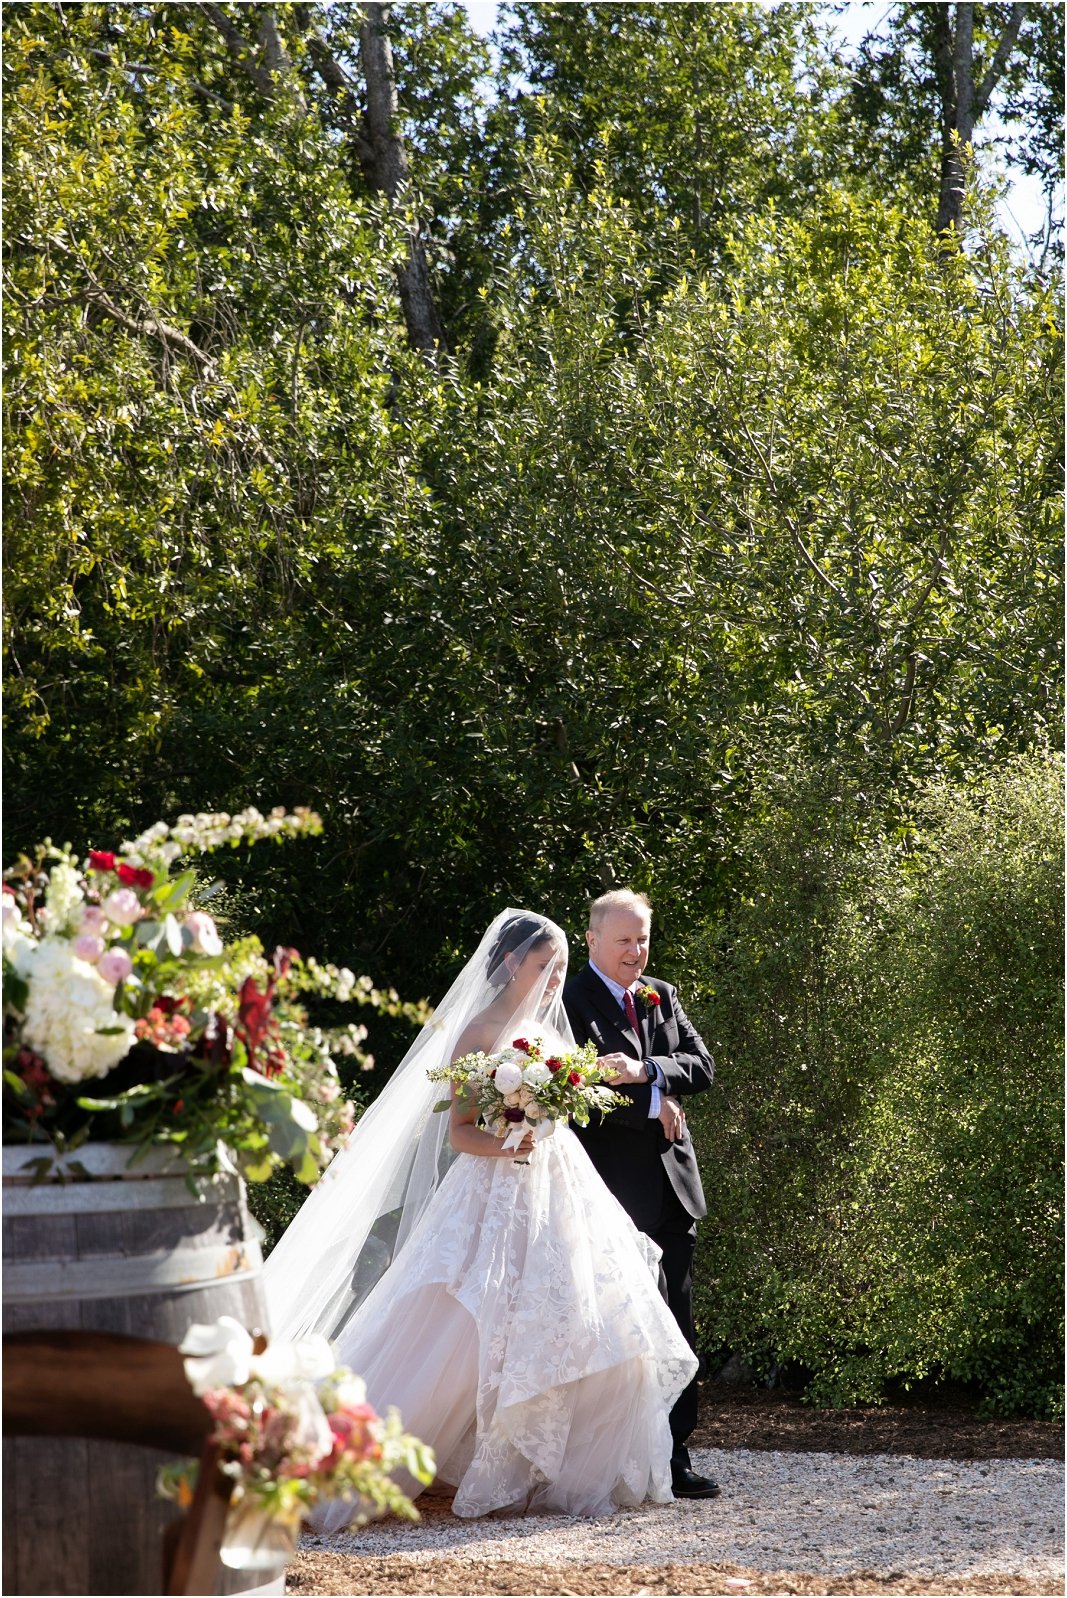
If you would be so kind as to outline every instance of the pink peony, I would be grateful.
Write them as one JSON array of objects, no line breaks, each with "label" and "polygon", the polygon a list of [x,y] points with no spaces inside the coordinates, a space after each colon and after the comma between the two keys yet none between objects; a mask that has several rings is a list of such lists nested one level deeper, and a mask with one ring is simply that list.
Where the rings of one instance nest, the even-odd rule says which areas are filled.
[{"label": "pink peony", "polygon": [[90,964],[96,964],[104,953],[105,949],[104,940],[94,932],[85,932],[74,941],[74,953],[80,959]]},{"label": "pink peony", "polygon": [[128,888],[120,888],[107,896],[102,907],[107,920],[118,926],[130,926],[144,915],[143,908],[135,892]]},{"label": "pink peony", "polygon": [[81,920],[81,929],[83,933],[89,933],[98,934],[102,933],[107,923],[107,918],[102,908],[96,905],[87,905],[82,909]]},{"label": "pink peony", "polygon": [[114,986],[125,980],[132,973],[132,961],[126,951],[120,948],[112,948],[100,958],[97,967],[98,973],[105,981]]}]

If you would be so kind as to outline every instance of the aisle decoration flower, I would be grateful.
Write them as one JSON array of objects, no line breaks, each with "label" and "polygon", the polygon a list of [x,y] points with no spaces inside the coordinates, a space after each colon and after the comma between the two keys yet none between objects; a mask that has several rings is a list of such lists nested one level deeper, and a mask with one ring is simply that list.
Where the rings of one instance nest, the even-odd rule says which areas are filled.
[{"label": "aisle decoration flower", "polygon": [[[504,1149],[517,1148],[528,1131],[532,1131],[535,1143],[552,1134],[557,1121],[570,1119],[585,1127],[593,1110],[606,1111],[630,1101],[607,1086],[597,1066],[597,1050],[592,1043],[562,1054],[546,1055],[543,1039],[516,1038],[510,1047],[491,1055],[477,1051],[427,1073],[430,1079],[456,1083],[465,1098],[476,1101],[485,1125],[497,1136],[504,1138]],[[449,1109],[450,1099],[434,1105],[437,1112]]]},{"label": "aisle decoration flower", "polygon": [[[367,1402],[364,1382],[345,1367],[337,1367],[330,1345],[322,1335],[259,1346],[236,1320],[224,1316],[211,1325],[192,1324],[181,1346],[187,1378],[214,1418],[212,1440],[219,1449],[220,1468],[234,1483],[223,1560],[247,1568],[269,1563],[273,1548],[265,1533],[267,1523],[279,1523],[294,1541],[301,1519],[322,1500],[345,1498],[352,1502],[355,1525],[387,1511],[414,1520],[419,1513],[394,1476],[400,1470],[424,1486],[434,1478],[433,1450],[403,1431],[399,1414],[392,1408],[383,1419]],[[157,1482],[162,1495],[188,1505],[195,1488],[197,1464],[189,1461],[163,1468]],[[266,1550],[256,1550],[257,1536],[266,1540]],[[248,1534],[249,1521],[260,1530]]]},{"label": "aisle decoration flower", "polygon": [[349,1002],[422,1021],[425,1012],[373,987],[369,978],[281,947],[269,956],[255,936],[226,944],[208,907],[220,884],[203,885],[186,860],[228,846],[318,834],[322,821],[310,810],[182,815],[172,827],[160,821],[116,851],[92,850],[84,860],[48,841],[4,873],[2,904],[4,1028],[4,1141],[43,1145],[39,1174],[45,1175],[57,1153],[69,1156],[89,1139],[170,1145],[200,1177],[233,1163],[251,1180],[263,1180],[284,1163],[304,1182],[314,1181],[353,1126],[353,1107],[342,1089],[336,1058],[347,1055],[358,1070],[374,1063],[363,1050],[366,1027],[353,1023],[325,1030],[311,1023],[305,1004],[310,998]]}]

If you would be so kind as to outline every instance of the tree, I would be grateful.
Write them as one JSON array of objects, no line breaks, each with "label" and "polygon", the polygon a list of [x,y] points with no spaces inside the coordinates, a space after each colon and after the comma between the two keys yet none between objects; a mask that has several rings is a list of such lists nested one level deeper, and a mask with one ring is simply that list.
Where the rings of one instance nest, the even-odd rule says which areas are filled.
[{"label": "tree", "polygon": [[864,40],[857,69],[843,102],[845,137],[858,140],[854,158],[888,182],[904,180],[930,203],[936,232],[963,232],[967,150],[996,111],[1009,131],[995,135],[1023,170],[1040,173],[1050,203],[1062,176],[1063,62],[1063,9],[1057,4],[934,4],[923,1],[893,6],[879,33]]}]

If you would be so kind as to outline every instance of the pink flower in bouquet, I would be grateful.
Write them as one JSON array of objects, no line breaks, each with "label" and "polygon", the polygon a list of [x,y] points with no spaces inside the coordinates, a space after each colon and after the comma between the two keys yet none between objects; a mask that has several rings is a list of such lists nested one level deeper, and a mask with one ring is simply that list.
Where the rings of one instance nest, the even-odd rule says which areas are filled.
[{"label": "pink flower in bouquet", "polygon": [[[127,979],[132,971],[132,962],[127,952],[120,948],[112,948],[99,958],[97,969],[102,979],[114,987]],[[86,940],[79,938],[78,943]]]},{"label": "pink flower in bouquet", "polygon": [[107,920],[116,926],[130,926],[144,915],[144,910],[136,894],[130,888],[126,887],[114,891],[105,898],[102,908]]},{"label": "pink flower in bouquet", "polygon": [[102,937],[93,932],[84,932],[74,942],[74,953],[80,959],[90,964],[96,964],[104,954],[106,946]]},{"label": "pink flower in bouquet", "polygon": [[223,945],[214,920],[209,914],[201,911],[192,911],[185,919],[184,926],[192,938],[191,947],[194,952],[209,956],[216,956],[222,953]]},{"label": "pink flower in bouquet", "polygon": [[136,1022],[134,1031],[140,1040],[149,1042],[164,1052],[178,1052],[182,1047],[191,1030],[189,1020],[182,1014],[165,1011],[158,1002],[151,1007],[147,1015]]},{"label": "pink flower in bouquet", "polygon": [[101,907],[96,905],[86,905],[83,909],[81,915],[81,929],[83,933],[102,934],[107,924],[107,917]]},{"label": "pink flower in bouquet", "polygon": [[333,1450],[320,1468],[330,1469],[347,1453],[359,1459],[375,1459],[381,1456],[381,1446],[377,1433],[379,1418],[371,1406],[365,1404],[349,1406],[327,1416],[327,1420],[334,1437]]}]

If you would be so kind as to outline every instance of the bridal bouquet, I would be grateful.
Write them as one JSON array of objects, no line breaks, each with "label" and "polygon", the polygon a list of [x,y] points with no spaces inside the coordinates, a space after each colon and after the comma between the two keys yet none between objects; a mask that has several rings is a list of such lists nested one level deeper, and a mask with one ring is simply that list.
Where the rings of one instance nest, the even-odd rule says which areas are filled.
[{"label": "bridal bouquet", "polygon": [[[514,1040],[511,1047],[490,1055],[478,1051],[427,1073],[431,1080],[447,1080],[458,1085],[463,1096],[476,1101],[485,1125],[496,1135],[504,1138],[504,1149],[517,1148],[530,1130],[536,1142],[553,1133],[556,1121],[571,1119],[585,1127],[594,1108],[604,1112],[629,1101],[606,1085],[596,1065],[597,1051],[592,1043],[562,1054],[546,1054],[542,1037],[531,1040],[521,1037]],[[449,1099],[435,1105],[437,1112],[449,1109]]]},{"label": "bridal bouquet", "polygon": [[322,821],[309,809],[260,811],[251,808],[238,815],[181,816],[172,827],[160,822],[116,851],[91,851],[85,860],[48,842],[4,873],[2,904],[4,1031],[4,1141],[43,1144],[40,1174],[44,1177],[55,1154],[70,1154],[90,1138],[171,1145],[195,1173],[207,1175],[234,1156],[243,1176],[259,1182],[284,1162],[303,1182],[312,1182],[353,1128],[353,1106],[344,1097],[334,1056],[348,1055],[365,1068],[372,1062],[360,1050],[367,1029],[355,1023],[326,1032],[310,1024],[305,997],[357,1002],[390,1013],[420,1014],[349,971],[281,947],[268,956],[258,938],[246,937],[226,945],[208,905],[215,891],[178,863],[221,847],[319,833]]},{"label": "bridal bouquet", "polygon": [[[181,1346],[187,1378],[214,1418],[212,1440],[219,1449],[221,1470],[234,1481],[223,1560],[247,1567],[257,1562],[247,1545],[249,1511],[256,1520],[280,1523],[294,1535],[302,1518],[323,1499],[351,1499],[358,1524],[385,1510],[415,1520],[419,1512],[391,1476],[400,1469],[424,1485],[433,1479],[435,1464],[432,1450],[405,1432],[395,1409],[381,1419],[366,1401],[365,1383],[345,1367],[337,1367],[329,1343],[322,1335],[261,1346],[231,1317],[222,1317],[212,1325],[191,1325]],[[192,1461],[163,1468],[158,1483],[161,1494],[188,1505],[194,1490],[197,1468]]]}]

